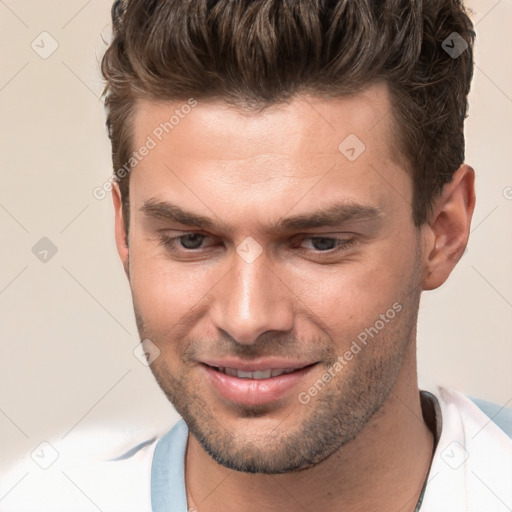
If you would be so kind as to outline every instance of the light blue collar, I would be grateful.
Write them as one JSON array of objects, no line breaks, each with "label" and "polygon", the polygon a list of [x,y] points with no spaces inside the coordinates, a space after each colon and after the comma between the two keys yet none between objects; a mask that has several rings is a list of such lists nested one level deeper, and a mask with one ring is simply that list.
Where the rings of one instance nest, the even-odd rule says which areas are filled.
[{"label": "light blue collar", "polygon": [[187,506],[184,465],[188,434],[188,427],[182,418],[178,423],[157,442],[154,453],[151,470],[151,503],[153,512],[187,512]]}]

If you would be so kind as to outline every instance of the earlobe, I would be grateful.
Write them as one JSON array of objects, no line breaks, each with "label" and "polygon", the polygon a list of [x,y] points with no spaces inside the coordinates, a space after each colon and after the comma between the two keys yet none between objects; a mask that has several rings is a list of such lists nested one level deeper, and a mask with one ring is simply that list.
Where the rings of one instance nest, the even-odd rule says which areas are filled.
[{"label": "earlobe", "polygon": [[128,263],[129,259],[129,252],[126,234],[122,203],[122,197],[121,192],[117,183],[114,183],[112,189],[112,196],[115,218],[115,237],[117,250],[127,276],[129,279],[129,267]]},{"label": "earlobe", "polygon": [[430,220],[424,228],[425,249],[425,273],[423,283],[423,290],[431,290],[440,286],[445,282],[464,252],[468,241],[470,226],[475,204],[475,197],[474,182],[475,174],[473,168],[464,164],[456,171],[451,182],[446,184],[441,194],[435,203]]}]

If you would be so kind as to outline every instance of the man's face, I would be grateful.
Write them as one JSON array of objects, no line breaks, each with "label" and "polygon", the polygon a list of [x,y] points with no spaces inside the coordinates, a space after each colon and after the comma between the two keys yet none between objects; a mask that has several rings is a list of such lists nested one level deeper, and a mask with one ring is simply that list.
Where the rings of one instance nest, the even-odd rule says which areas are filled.
[{"label": "man's face", "polygon": [[[151,365],[156,380],[206,451],[220,464],[239,471],[277,473],[305,468],[326,458],[344,444],[355,438],[385,401],[391,388],[412,368],[421,269],[418,231],[412,223],[412,181],[400,164],[391,130],[388,93],[384,86],[374,86],[361,94],[334,100],[306,97],[257,113],[240,112],[219,101],[200,102],[192,108],[183,108],[184,102],[140,102],[134,125],[134,149],[156,143],[132,172],[130,184],[130,225],[128,269],[140,339],[149,339],[161,352]],[[200,225],[189,217],[173,221],[171,205],[210,222]],[[180,111],[169,133],[156,129],[176,112]],[[331,225],[319,212],[328,212],[334,220]]]}]

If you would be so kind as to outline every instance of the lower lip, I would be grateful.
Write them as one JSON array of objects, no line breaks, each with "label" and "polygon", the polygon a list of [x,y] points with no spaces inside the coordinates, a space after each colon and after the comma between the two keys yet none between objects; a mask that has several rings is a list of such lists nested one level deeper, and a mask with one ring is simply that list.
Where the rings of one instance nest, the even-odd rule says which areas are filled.
[{"label": "lower lip", "polygon": [[312,365],[290,373],[266,379],[258,379],[240,378],[228,375],[216,370],[208,365],[201,364],[216,391],[224,398],[230,401],[240,404],[249,405],[266,404],[277,400],[285,395],[300,383],[304,378],[316,365]]}]

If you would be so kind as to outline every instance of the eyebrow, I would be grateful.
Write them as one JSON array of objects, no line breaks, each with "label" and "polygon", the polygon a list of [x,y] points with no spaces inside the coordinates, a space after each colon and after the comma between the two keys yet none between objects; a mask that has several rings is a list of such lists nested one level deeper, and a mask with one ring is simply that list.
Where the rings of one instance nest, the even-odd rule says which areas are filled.
[{"label": "eyebrow", "polygon": [[[267,231],[271,234],[315,228],[326,226],[334,227],[349,222],[380,220],[383,215],[382,210],[374,206],[352,202],[343,204],[338,202],[311,212],[279,219],[268,227]],[[140,210],[146,217],[161,220],[174,222],[189,226],[198,227],[205,230],[222,231],[232,234],[234,229],[220,221],[188,211],[170,201],[158,201],[154,199],[146,200]]]}]

